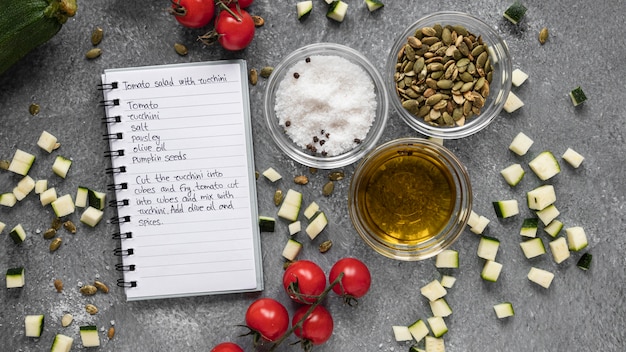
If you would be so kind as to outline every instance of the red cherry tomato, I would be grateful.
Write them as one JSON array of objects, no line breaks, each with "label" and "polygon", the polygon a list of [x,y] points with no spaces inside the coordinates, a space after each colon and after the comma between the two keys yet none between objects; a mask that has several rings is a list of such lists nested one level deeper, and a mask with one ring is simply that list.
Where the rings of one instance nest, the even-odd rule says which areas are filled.
[{"label": "red cherry tomato", "polygon": [[[302,341],[305,345],[309,343],[315,345],[321,344],[327,341],[332,335],[334,325],[332,315],[322,306],[318,305],[313,310],[309,316],[303,321],[301,327],[296,327],[294,331],[295,335],[303,340]],[[294,314],[292,322],[292,326],[294,326],[302,319],[309,308],[309,306],[301,306]]]},{"label": "red cherry tomato", "polygon": [[212,352],[244,352],[244,350],[238,345],[234,343],[230,342],[224,342],[215,346],[211,351]]},{"label": "red cherry tomato", "polygon": [[341,283],[336,284],[332,288],[334,292],[347,298],[360,298],[368,292],[371,284],[371,275],[367,266],[359,260],[355,258],[343,258],[336,262],[331,269],[329,275],[329,281],[333,282],[342,272],[344,275],[341,280]]},{"label": "red cherry tomato", "polygon": [[240,8],[246,8],[250,6],[254,1],[255,0],[229,0],[224,2],[229,6],[236,6],[236,3],[238,3]]},{"label": "red cherry tomato", "polygon": [[218,41],[225,50],[236,51],[244,49],[250,44],[254,37],[255,31],[254,21],[249,13],[243,9],[239,11],[233,7],[231,10],[237,17],[236,19],[229,11],[221,10],[216,20],[215,31],[218,36]]},{"label": "red cherry tomato", "polygon": [[213,19],[215,11],[215,5],[214,0],[172,0],[172,10],[171,12],[179,23],[184,26],[190,28],[201,28],[205,26]]},{"label": "red cherry tomato", "polygon": [[261,337],[266,340],[272,342],[280,338],[287,330],[289,326],[289,317],[287,309],[279,302],[271,298],[260,298],[255,301],[249,306],[245,316],[246,325]]},{"label": "red cherry tomato", "polygon": [[299,260],[288,266],[283,275],[283,286],[289,296],[295,301],[300,303],[311,304],[315,302],[317,298],[324,290],[326,286],[326,276],[322,269],[314,262],[306,260]]}]

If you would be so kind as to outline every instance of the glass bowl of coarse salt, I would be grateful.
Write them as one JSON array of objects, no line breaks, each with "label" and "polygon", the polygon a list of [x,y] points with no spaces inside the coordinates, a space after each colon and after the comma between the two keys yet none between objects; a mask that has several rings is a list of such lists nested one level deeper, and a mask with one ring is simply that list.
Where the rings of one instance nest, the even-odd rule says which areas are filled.
[{"label": "glass bowl of coarse salt", "polygon": [[400,116],[410,127],[427,136],[448,139],[453,139],[469,136],[487,127],[500,113],[511,89],[512,79],[512,60],[505,42],[493,28],[474,16],[459,12],[446,11],[431,14],[421,18],[411,24],[398,36],[389,53],[386,71],[386,85],[389,90],[391,104]]},{"label": "glass bowl of coarse salt", "polygon": [[382,134],[388,118],[388,98],[382,77],[369,60],[357,51],[349,47],[332,43],[317,43],[302,47],[290,53],[275,67],[269,78],[264,100],[264,112],[271,135],[281,150],[294,160],[304,165],[324,169],[331,169],[352,164],[373,149]]}]

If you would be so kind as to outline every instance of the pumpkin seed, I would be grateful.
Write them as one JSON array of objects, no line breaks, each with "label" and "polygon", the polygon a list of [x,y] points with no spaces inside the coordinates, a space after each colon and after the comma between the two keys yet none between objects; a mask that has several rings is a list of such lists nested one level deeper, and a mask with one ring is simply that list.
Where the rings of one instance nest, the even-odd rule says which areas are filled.
[{"label": "pumpkin seed", "polygon": [[1,160],[0,161],[0,169],[5,170],[7,170],[8,169],[10,165],[10,161],[8,160],[3,160],[5,159]]},{"label": "pumpkin seed", "polygon": [[548,39],[549,35],[549,31],[547,27],[545,27],[540,30],[538,38],[539,41],[541,45],[545,44]]},{"label": "pumpkin seed", "polygon": [[436,31],[434,28],[430,27],[423,27],[421,30],[422,34],[428,37],[432,37],[436,35]]},{"label": "pumpkin seed", "polygon": [[29,113],[34,116],[38,114],[40,111],[40,106],[38,104],[32,103],[29,107]]},{"label": "pumpkin seed", "polygon": [[320,253],[325,253],[331,248],[333,244],[331,240],[326,240],[319,245],[319,249]]},{"label": "pumpkin seed", "polygon": [[412,48],[418,49],[421,48],[422,44],[422,43],[419,39],[414,36],[409,36],[407,42]]},{"label": "pumpkin seed", "polygon": [[317,168],[313,167],[309,167],[309,172],[312,174],[316,174],[318,170]]},{"label": "pumpkin seed", "polygon": [[96,280],[93,286],[97,288],[100,291],[104,293],[108,293],[109,292],[109,288],[107,285],[100,281]]},{"label": "pumpkin seed", "polygon": [[56,251],[60,247],[62,243],[62,239],[59,237],[57,238],[56,238],[50,243],[49,250],[52,252]]},{"label": "pumpkin seed", "polygon": [[55,237],[56,235],[56,231],[54,228],[50,228],[45,231],[44,231],[43,235],[44,239],[51,239]]},{"label": "pumpkin seed", "polygon": [[265,22],[263,18],[261,16],[255,15],[250,16],[252,17],[255,27],[261,27],[263,26]]},{"label": "pumpkin seed", "polygon": [[258,81],[258,72],[255,68],[251,68],[249,72],[249,81],[252,85],[256,85]]},{"label": "pumpkin seed", "polygon": [[75,234],[77,230],[76,225],[70,220],[68,220],[63,223],[63,227],[68,231],[73,234]]},{"label": "pumpkin seed", "polygon": [[90,59],[95,59],[102,55],[102,50],[99,48],[94,48],[87,51],[87,53],[85,55],[86,58],[92,60]]},{"label": "pumpkin seed", "polygon": [[268,78],[271,74],[272,73],[274,68],[269,66],[264,66],[266,67],[261,68],[260,72],[260,76],[264,78]]},{"label": "pumpkin seed", "polygon": [[91,34],[91,43],[95,46],[99,44],[102,41],[103,37],[103,29],[99,27],[95,27]]},{"label": "pumpkin seed", "polygon": [[94,315],[98,313],[98,309],[95,305],[91,304],[87,304],[85,307],[86,312],[90,314],[90,315]]},{"label": "pumpkin seed", "polygon": [[109,340],[113,339],[115,335],[115,329],[112,325],[108,330],[107,332],[107,336]]},{"label": "pumpkin seed", "polygon": [[283,193],[281,189],[277,189],[274,194],[273,199],[275,205],[278,206],[280,205],[283,199]]},{"label": "pumpkin seed", "polygon": [[70,314],[68,313],[64,315],[63,316],[61,320],[61,324],[63,327],[67,327],[68,326],[72,323],[73,319],[73,316]]},{"label": "pumpkin seed", "polygon": [[85,285],[80,288],[80,293],[84,295],[89,296],[93,295],[97,292],[97,288],[95,286],[91,285]]},{"label": "pumpkin seed", "polygon": [[296,184],[305,185],[309,182],[308,177],[304,175],[299,175],[294,177],[294,181]]},{"label": "pumpkin seed", "polygon": [[183,56],[184,56],[188,54],[188,50],[186,46],[182,44],[178,43],[175,43],[174,45],[174,49],[178,55]]},{"label": "pumpkin seed", "polygon": [[63,284],[62,280],[58,279],[55,279],[53,282],[53,284],[57,292],[62,292],[63,288]]},{"label": "pumpkin seed", "polygon": [[329,196],[333,193],[334,189],[334,182],[332,181],[328,181],[322,188],[322,194],[325,196]]}]

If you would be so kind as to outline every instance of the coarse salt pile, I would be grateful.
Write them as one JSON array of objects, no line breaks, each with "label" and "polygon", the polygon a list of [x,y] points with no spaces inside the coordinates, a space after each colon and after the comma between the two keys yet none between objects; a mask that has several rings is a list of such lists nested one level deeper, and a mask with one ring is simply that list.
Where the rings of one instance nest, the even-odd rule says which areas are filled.
[{"label": "coarse salt pile", "polygon": [[377,105],[376,95],[373,82],[364,69],[348,60],[338,56],[317,55],[298,62],[290,68],[280,83],[276,93],[275,111],[280,125],[284,127],[287,135],[299,146],[325,156],[335,156],[349,151],[364,140],[375,118]]}]

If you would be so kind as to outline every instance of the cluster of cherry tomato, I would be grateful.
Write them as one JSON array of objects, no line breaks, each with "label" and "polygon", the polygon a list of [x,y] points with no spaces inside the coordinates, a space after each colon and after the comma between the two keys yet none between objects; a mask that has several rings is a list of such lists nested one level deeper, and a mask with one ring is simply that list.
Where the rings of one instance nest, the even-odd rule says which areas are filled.
[{"label": "cluster of cherry tomato", "polygon": [[246,10],[253,2],[252,0],[171,0],[172,4],[171,12],[179,23],[184,26],[190,28],[204,28],[215,18],[215,23],[213,32],[221,46],[228,50],[234,51],[241,50],[248,46],[254,37],[255,31],[255,26],[253,18]]},{"label": "cluster of cherry tomato", "polygon": [[[371,273],[365,264],[356,258],[343,258],[335,263],[328,274],[328,282],[333,287],[327,287],[326,275],[319,265],[309,260],[299,260],[289,265],[283,275],[283,287],[291,299],[302,304],[295,312],[290,324],[289,314],[284,305],[272,298],[266,297],[257,299],[248,307],[245,317],[246,325],[253,333],[255,337],[255,343],[260,339],[268,342],[275,343],[285,338],[290,326],[294,334],[299,338],[303,348],[308,351],[312,346],[323,344],[331,337],[334,326],[333,318],[327,309],[319,304],[329,289],[341,296],[348,302],[364,296],[369,290],[371,283]],[[243,352],[242,348],[231,342],[225,342],[216,346],[211,352]]]}]

